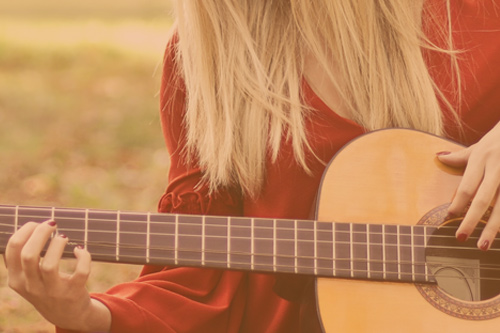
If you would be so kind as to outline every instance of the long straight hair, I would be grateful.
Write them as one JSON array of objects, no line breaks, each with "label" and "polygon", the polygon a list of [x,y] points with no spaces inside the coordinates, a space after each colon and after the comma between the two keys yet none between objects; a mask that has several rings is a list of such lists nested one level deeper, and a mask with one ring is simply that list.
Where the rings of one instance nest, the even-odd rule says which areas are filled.
[{"label": "long straight hair", "polygon": [[[442,102],[451,107],[430,76],[423,54],[423,49],[430,49],[449,54],[452,72],[459,73],[451,42],[451,27],[441,23],[444,47],[432,44],[423,32],[422,19],[430,20],[434,18],[431,13],[425,13],[424,0],[372,0],[368,1],[294,0],[177,0],[176,9],[179,40],[177,58],[180,74],[184,79],[187,91],[185,122],[187,130],[187,156],[199,163],[210,189],[239,184],[246,195],[257,196],[265,178],[265,162],[276,160],[283,140],[290,140],[297,163],[308,172],[307,151],[312,153],[304,123],[310,111],[301,101],[301,83],[304,73],[304,62],[307,54],[313,54],[335,86],[353,119],[368,130],[392,127],[414,128],[436,134],[443,134]],[[443,0],[443,5],[449,11],[449,1]]]}]

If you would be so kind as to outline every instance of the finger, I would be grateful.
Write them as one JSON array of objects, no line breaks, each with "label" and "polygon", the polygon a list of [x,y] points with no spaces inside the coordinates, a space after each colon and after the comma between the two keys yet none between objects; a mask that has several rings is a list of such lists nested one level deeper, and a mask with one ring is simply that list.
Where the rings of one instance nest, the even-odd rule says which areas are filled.
[{"label": "finger", "polygon": [[8,267],[9,274],[17,274],[22,271],[21,259],[20,258],[22,249],[28,240],[31,236],[33,232],[39,224],[34,222],[28,222],[22,226],[19,230],[12,235],[7,244],[4,257],[6,266]]},{"label": "finger", "polygon": [[497,235],[500,228],[500,203],[497,202],[491,213],[490,217],[477,243],[478,248],[486,252],[491,246]]},{"label": "finger", "polygon": [[51,235],[55,231],[56,225],[55,221],[50,220],[38,225],[33,232],[31,236],[27,241],[21,252],[21,264],[26,277],[26,285],[27,289],[33,289],[40,287],[41,279],[39,268],[40,262],[40,255]]},{"label": "finger", "polygon": [[463,167],[467,165],[470,155],[471,151],[470,147],[455,152],[443,151],[436,154],[437,158],[443,163],[450,166],[455,167]]},{"label": "finger", "polygon": [[491,174],[487,174],[483,180],[476,194],[473,199],[471,204],[460,226],[457,231],[457,236],[465,234],[470,235],[481,219],[490,206],[496,194],[498,187],[498,182],[495,177],[492,177]]},{"label": "finger", "polygon": [[40,268],[41,276],[46,286],[57,284],[59,280],[59,268],[60,260],[64,251],[66,245],[69,239],[64,235],[60,234],[55,237],[51,241],[41,264],[40,263]]},{"label": "finger", "polygon": [[465,171],[462,179],[458,187],[454,197],[448,209],[451,214],[460,215],[465,209],[469,203],[475,195],[483,179],[484,173],[484,167],[478,162],[474,163],[470,162]]},{"label": "finger", "polygon": [[85,285],[86,282],[90,273],[91,265],[91,256],[89,252],[81,246],[77,246],[74,250],[74,254],[77,260],[75,270],[70,279],[74,283],[81,286]]}]

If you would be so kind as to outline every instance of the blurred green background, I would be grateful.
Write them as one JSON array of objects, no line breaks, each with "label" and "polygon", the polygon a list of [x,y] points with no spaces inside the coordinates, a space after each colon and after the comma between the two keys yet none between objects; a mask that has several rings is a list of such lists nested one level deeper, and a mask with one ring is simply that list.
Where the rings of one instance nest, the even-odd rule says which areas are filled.
[{"label": "blurred green background", "polygon": [[[168,157],[164,146],[158,115],[158,98],[163,50],[172,21],[170,0],[89,0],[85,1],[63,0],[17,0],[0,2],[0,204],[47,205],[61,207],[81,207],[149,211],[155,211],[157,202],[165,187],[168,168]],[[53,332],[53,327],[42,319],[30,305],[7,287],[5,267],[0,263],[0,332]],[[138,266],[94,263],[88,287],[92,291],[102,291],[119,282],[132,279],[140,272]]]}]

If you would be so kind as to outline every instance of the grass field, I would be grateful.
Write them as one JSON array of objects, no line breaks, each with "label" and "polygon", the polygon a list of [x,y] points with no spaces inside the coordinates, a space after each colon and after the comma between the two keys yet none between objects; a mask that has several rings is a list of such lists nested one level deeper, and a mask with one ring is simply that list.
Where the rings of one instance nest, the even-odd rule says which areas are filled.
[{"label": "grass field", "polygon": [[[0,204],[48,205],[62,207],[87,207],[129,210],[154,211],[158,199],[166,185],[168,157],[164,147],[158,116],[158,98],[162,53],[171,23],[169,2],[156,0],[87,1],[83,2],[21,0],[0,2]],[[53,332],[52,326],[44,321],[28,303],[6,287],[6,270],[0,263],[0,332]],[[135,277],[141,267],[94,263],[88,287],[92,291],[103,291],[115,284]]]}]

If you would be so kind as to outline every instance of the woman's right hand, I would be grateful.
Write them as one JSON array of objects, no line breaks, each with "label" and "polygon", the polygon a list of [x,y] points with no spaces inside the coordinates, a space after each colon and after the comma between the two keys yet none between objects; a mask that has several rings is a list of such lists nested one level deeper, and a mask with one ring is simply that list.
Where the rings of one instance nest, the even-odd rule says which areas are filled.
[{"label": "woman's right hand", "polygon": [[53,220],[42,223],[29,222],[24,225],[10,238],[5,251],[5,261],[8,271],[8,283],[10,287],[31,303],[48,321],[61,328],[83,331],[108,331],[111,323],[111,315],[107,307],[98,301],[91,298],[85,286],[90,270],[91,258],[89,252],[80,247],[75,247],[76,266],[75,271],[71,274],[60,272],[59,265],[63,253],[68,241],[67,237],[57,233],[51,239],[45,255],[41,254],[46,244],[56,230],[56,224]]}]

